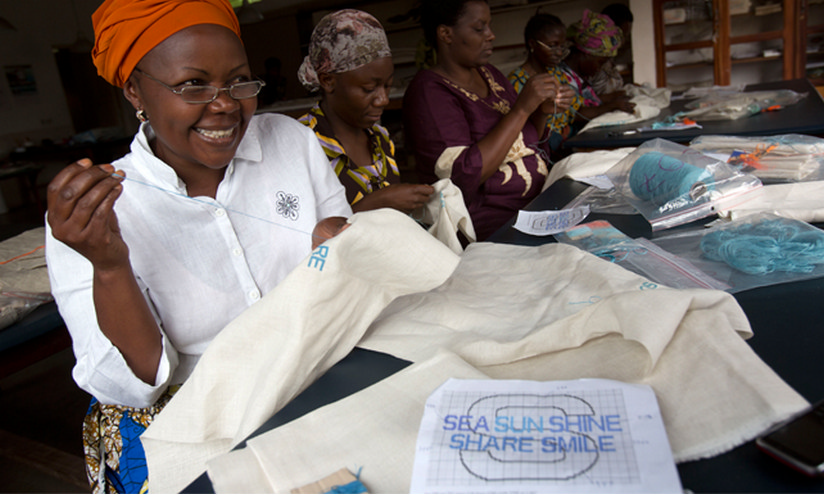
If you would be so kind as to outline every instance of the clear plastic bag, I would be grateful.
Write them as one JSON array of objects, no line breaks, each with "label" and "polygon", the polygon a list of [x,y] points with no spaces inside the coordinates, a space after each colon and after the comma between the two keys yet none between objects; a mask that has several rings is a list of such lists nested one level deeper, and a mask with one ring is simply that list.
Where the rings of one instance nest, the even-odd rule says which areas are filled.
[{"label": "clear plastic bag", "polygon": [[54,299],[48,291],[43,293],[37,292],[16,291],[12,289],[3,289],[0,293],[0,329],[4,328],[18,321],[39,306]]},{"label": "clear plastic bag", "polygon": [[738,171],[729,165],[691,148],[662,139],[654,139],[644,143],[609,170],[606,174],[615,186],[616,190],[650,223],[653,231],[663,230],[708,217],[723,209],[728,209],[749,199],[749,194],[761,187],[761,181],[755,176]]},{"label": "clear plastic bag", "polygon": [[637,210],[631,205],[627,201],[614,187],[610,189],[601,189],[594,186],[590,186],[571,201],[563,209],[572,209],[581,206],[589,206],[591,212],[610,214],[633,215],[638,214]]},{"label": "clear plastic bag", "polygon": [[787,134],[774,136],[738,136],[710,135],[700,136],[691,141],[689,146],[704,153],[730,156],[726,162],[741,171],[757,176],[765,183],[782,182],[794,182],[824,180],[824,139],[812,136],[796,134]]},{"label": "clear plastic bag", "polygon": [[728,285],[728,291],[733,293],[752,288],[820,277],[824,276],[824,231],[807,223],[767,213],[760,213],[704,229],[694,229],[686,232],[654,238],[652,242],[664,250],[689,261],[694,266],[708,275]]},{"label": "clear plastic bag", "polygon": [[766,111],[778,110],[783,107],[793,105],[806,97],[808,93],[798,93],[791,90],[776,90],[772,91],[761,91],[734,93],[724,92],[716,94],[712,93],[684,105],[688,110],[677,114],[678,118],[689,118],[696,121],[735,120],[757,114]]},{"label": "clear plastic bag", "polygon": [[631,239],[606,221],[596,221],[576,226],[554,237],[560,242],[570,244],[644,277],[657,284],[678,289],[690,289],[695,288],[727,290],[729,286],[707,275],[688,261],[665,251],[646,239]]}]

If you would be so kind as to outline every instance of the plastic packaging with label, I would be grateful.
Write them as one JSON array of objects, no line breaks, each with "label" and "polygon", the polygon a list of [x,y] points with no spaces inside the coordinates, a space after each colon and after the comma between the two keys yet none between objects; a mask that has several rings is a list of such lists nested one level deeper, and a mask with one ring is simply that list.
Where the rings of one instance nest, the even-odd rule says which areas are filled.
[{"label": "plastic packaging with label", "polygon": [[719,210],[728,209],[749,199],[749,194],[762,186],[761,181],[755,176],[738,171],[726,163],[685,146],[662,139],[654,139],[644,143],[610,169],[607,174],[617,190],[651,225],[653,232],[681,225],[714,215]]}]

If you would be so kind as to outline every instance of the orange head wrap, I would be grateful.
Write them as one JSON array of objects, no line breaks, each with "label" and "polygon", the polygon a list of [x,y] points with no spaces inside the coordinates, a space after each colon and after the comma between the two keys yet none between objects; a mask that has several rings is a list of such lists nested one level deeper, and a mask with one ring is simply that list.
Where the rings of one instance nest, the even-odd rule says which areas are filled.
[{"label": "orange head wrap", "polygon": [[215,24],[224,26],[234,31],[240,38],[240,26],[234,11],[227,0],[107,0],[91,15],[95,34],[95,45],[92,52],[92,57],[99,75],[115,86],[122,87],[140,60],[152,49],[170,36],[188,27],[199,24]]}]

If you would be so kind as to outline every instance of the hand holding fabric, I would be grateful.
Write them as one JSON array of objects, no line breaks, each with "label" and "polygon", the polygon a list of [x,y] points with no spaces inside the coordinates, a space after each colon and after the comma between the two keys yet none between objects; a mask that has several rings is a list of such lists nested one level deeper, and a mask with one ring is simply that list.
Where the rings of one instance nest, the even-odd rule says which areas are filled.
[{"label": "hand holding fabric", "polygon": [[353,211],[357,212],[385,207],[391,207],[408,214],[417,208],[424,206],[428,201],[430,196],[434,193],[434,189],[431,185],[402,183],[400,184],[395,184],[376,190],[369,194],[353,205]]},{"label": "hand holding fabric", "polygon": [[625,91],[621,90],[601,96],[602,105],[607,111],[618,110],[633,114],[636,104],[630,101],[631,98]]},{"label": "hand holding fabric", "polygon": [[313,250],[325,241],[334,237],[347,228],[349,225],[346,218],[342,217],[327,217],[316,224],[312,234],[312,248]]}]

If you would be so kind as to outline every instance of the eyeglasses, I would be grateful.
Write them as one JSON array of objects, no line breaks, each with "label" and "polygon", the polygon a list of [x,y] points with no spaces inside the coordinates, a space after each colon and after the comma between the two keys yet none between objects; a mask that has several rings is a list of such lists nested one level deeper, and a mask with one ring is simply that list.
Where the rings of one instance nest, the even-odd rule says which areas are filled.
[{"label": "eyeglasses", "polygon": [[192,104],[208,104],[215,100],[221,91],[227,91],[230,97],[237,100],[253,98],[258,95],[265,83],[259,80],[231,84],[230,86],[221,88],[209,85],[191,85],[176,89],[166,84],[154,77],[136,67],[134,70],[168,89],[173,93],[178,95],[186,102]]},{"label": "eyeglasses", "polygon": [[571,43],[567,42],[556,44],[548,45],[537,39],[534,40],[542,47],[549,51],[564,52],[569,49]]}]

